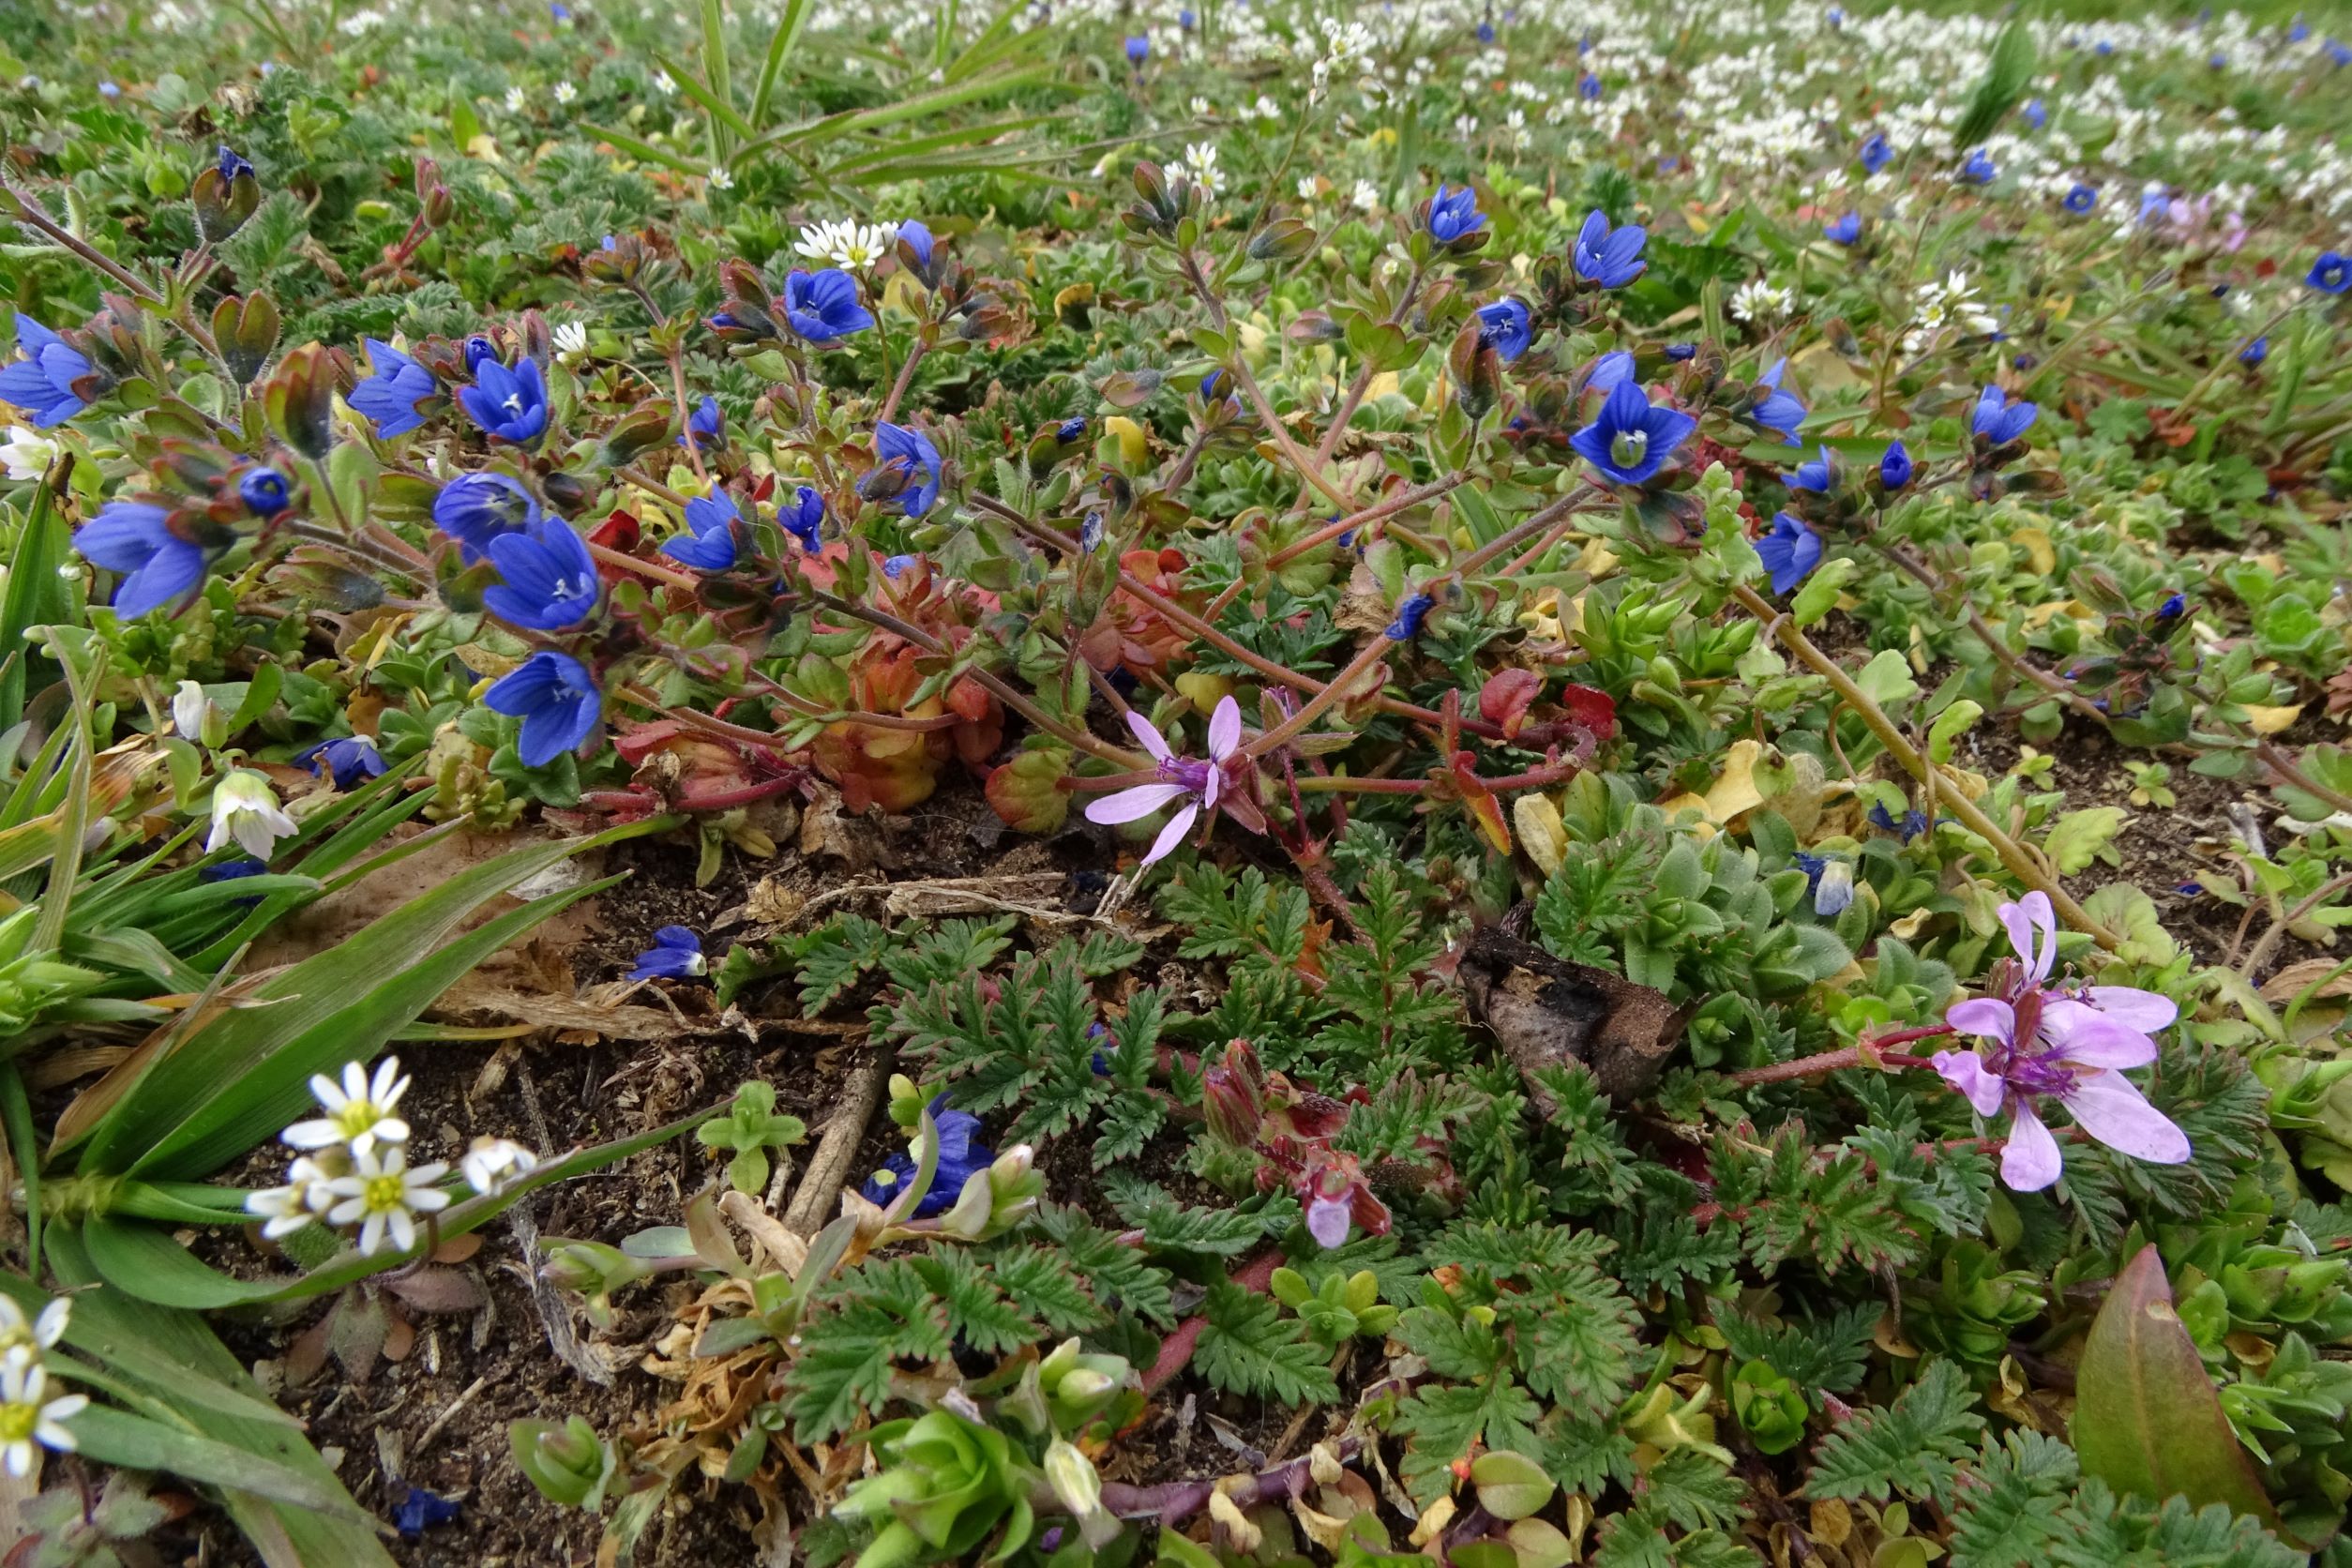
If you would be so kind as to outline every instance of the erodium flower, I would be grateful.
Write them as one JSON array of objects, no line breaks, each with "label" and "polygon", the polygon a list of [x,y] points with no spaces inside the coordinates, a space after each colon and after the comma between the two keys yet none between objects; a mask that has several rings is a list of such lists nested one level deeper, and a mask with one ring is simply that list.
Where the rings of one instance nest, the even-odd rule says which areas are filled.
[{"label": "erodium flower", "polygon": [[1112,825],[1135,822],[1180,800],[1184,803],[1168,822],[1141,860],[1147,867],[1175,850],[1205,808],[1214,812],[1221,792],[1229,787],[1227,772],[1240,747],[1243,725],[1238,702],[1229,695],[1221,700],[1212,714],[1208,730],[1208,761],[1178,757],[1168,740],[1139,714],[1128,711],[1127,720],[1139,744],[1154,758],[1159,780],[1130,787],[1090,803],[1084,814],[1097,823]]},{"label": "erodium flower", "polygon": [[2037,891],[1998,911],[2016,956],[1995,966],[1988,996],[1956,1003],[1945,1018],[1953,1030],[1989,1042],[1987,1051],[1940,1051],[1932,1059],[1937,1071],[1985,1118],[2006,1109],[2012,1121],[2001,1156],[2001,1180],[2015,1191],[2038,1191],[2054,1184],[2063,1171],[2059,1146],[2042,1117],[2043,1102],[2056,1102],[2089,1136],[2127,1155],[2158,1164],[2181,1164],[2192,1154],[2188,1138],[2120,1073],[2156,1061],[2159,1049],[2149,1034],[2176,1021],[2178,1007],[2160,994],[2127,987],[2086,986],[2070,988],[2050,984],[2058,951],[2058,921],[2048,895]]}]

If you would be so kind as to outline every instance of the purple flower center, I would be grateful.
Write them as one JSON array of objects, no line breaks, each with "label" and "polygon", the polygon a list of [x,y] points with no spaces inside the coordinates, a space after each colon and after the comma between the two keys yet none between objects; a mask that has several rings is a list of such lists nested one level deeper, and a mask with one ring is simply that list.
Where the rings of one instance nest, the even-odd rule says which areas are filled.
[{"label": "purple flower center", "polygon": [[2074,1087],[2079,1071],[2059,1048],[2034,1054],[2015,1053],[2002,1068],[2002,1076],[2013,1091],[2031,1096],[2063,1096]]},{"label": "purple flower center", "polygon": [[1164,781],[1181,786],[1194,794],[1204,794],[1207,789],[1212,768],[1209,762],[1181,757],[1172,757],[1157,762],[1157,773]]}]

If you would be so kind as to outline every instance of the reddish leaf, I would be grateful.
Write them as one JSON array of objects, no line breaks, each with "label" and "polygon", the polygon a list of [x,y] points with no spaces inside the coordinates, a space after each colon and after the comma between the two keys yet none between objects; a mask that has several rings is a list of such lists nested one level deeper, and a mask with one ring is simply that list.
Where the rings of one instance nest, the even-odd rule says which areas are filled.
[{"label": "reddish leaf", "polygon": [[1572,683],[1564,686],[1560,695],[1562,703],[1574,720],[1591,733],[1597,741],[1608,741],[1618,731],[1615,703],[1608,694],[1596,688]]},{"label": "reddish leaf", "polygon": [[1510,668],[1498,671],[1484,684],[1478,700],[1482,717],[1500,727],[1505,739],[1515,739],[1525,724],[1530,708],[1542,690],[1543,678],[1534,671],[1520,668]]}]

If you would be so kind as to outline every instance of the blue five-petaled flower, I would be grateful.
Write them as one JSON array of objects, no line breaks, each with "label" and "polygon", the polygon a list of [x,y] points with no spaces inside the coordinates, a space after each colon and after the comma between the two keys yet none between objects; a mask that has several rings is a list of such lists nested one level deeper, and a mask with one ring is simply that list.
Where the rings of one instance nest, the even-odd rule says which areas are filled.
[{"label": "blue five-petaled flower", "polygon": [[252,514],[263,519],[273,518],[287,508],[291,500],[290,487],[285,475],[277,469],[265,466],[249,469],[241,477],[238,484],[239,496]]},{"label": "blue five-petaled flower", "polygon": [[1435,602],[1433,596],[1425,593],[1414,593],[1399,603],[1395,616],[1386,628],[1384,634],[1387,640],[1397,642],[1408,642],[1416,636]]},{"label": "blue five-petaled flower", "polygon": [[[942,1095],[934,1098],[928,1108],[938,1134],[938,1158],[931,1184],[915,1206],[912,1217],[930,1217],[949,1210],[972,1177],[988,1168],[995,1156],[975,1139],[981,1128],[978,1119],[969,1113],[944,1108]],[[917,1171],[912,1156],[902,1153],[892,1155],[860,1189],[867,1200],[885,1206],[896,1199]]]},{"label": "blue five-petaled flower", "polygon": [[421,427],[426,421],[425,405],[439,395],[439,385],[433,375],[416,361],[377,339],[364,339],[371,369],[370,376],[356,384],[347,400],[352,408],[374,424],[379,438],[389,439]]},{"label": "blue five-petaled flower", "polygon": [[1783,475],[1784,482],[1791,490],[1825,493],[1830,490],[1833,472],[1833,460],[1827,446],[1818,446],[1817,460],[1802,463],[1794,472]]},{"label": "blue five-petaled flower", "polygon": [[697,451],[723,448],[726,443],[724,415],[714,396],[706,394],[687,420],[686,430],[678,439],[678,445],[691,447]]},{"label": "blue five-petaled flower", "polygon": [[699,570],[716,572],[730,570],[739,556],[742,529],[740,513],[732,499],[723,491],[688,500],[684,509],[687,532],[664,541],[659,552]]},{"label": "blue five-petaled flower", "polygon": [[576,658],[554,650],[541,650],[495,684],[483,696],[484,704],[496,712],[521,718],[518,750],[526,766],[540,767],[584,744],[596,728],[601,714],[601,695],[593,673]]},{"label": "blue five-petaled flower", "polygon": [[2076,182],[2063,198],[2062,205],[2067,212],[2079,216],[2089,213],[2097,205],[2098,194],[2096,187],[2083,182]]},{"label": "blue five-petaled flower", "polygon": [[503,474],[484,472],[464,474],[441,490],[433,502],[432,516],[436,526],[460,543],[462,560],[470,565],[487,552],[492,540],[504,535],[521,532],[540,520],[540,506],[516,480]]},{"label": "blue five-petaled flower", "polygon": [[1634,281],[1647,267],[1642,254],[1647,239],[1646,228],[1631,224],[1612,230],[1606,214],[1596,208],[1585,219],[1572,250],[1572,262],[1577,276],[1605,289],[1618,289]]},{"label": "blue five-petaled flower", "polygon": [[1841,246],[1852,246],[1860,238],[1862,220],[1859,212],[1848,212],[1824,226],[1825,237]]},{"label": "blue five-petaled flower", "polygon": [[1859,158],[1868,173],[1875,175],[1893,158],[1893,151],[1887,138],[1882,133],[1874,133],[1862,143]]},{"label": "blue five-petaled flower", "polygon": [[544,517],[520,531],[491,538],[486,552],[503,580],[482,591],[484,607],[511,624],[548,632],[577,625],[594,611],[598,596],[598,578],[595,561],[582,538],[563,520]]},{"label": "blue five-petaled flower", "polygon": [[337,790],[348,791],[384,773],[387,767],[372,737],[355,734],[319,742],[295,754],[294,761],[315,774],[330,775]]},{"label": "blue five-petaled flower", "polygon": [[458,398],[468,414],[493,438],[520,445],[535,445],[547,430],[550,410],[544,375],[536,361],[526,356],[512,369],[491,356],[484,355],[475,366],[476,384],[459,390]]},{"label": "blue five-petaled flower", "polygon": [[707,974],[708,963],[702,950],[699,935],[689,927],[670,924],[654,932],[653,945],[641,953],[626,978],[637,982],[657,977],[674,979],[701,978]]},{"label": "blue five-petaled flower", "polygon": [[1787,361],[1783,356],[1759,378],[1758,385],[1763,391],[1748,413],[1748,418],[1760,427],[1778,433],[1787,445],[1799,445],[1795,430],[1807,412],[1805,405],[1792,394],[1781,389]]},{"label": "blue five-petaled flower", "polygon": [[1756,552],[1770,573],[1775,593],[1787,593],[1820,564],[1824,548],[1822,539],[1804,521],[1785,511],[1775,516],[1772,531],[1755,542]]},{"label": "blue five-petaled flower", "polygon": [[115,593],[113,607],[118,617],[129,621],[180,598],[202,580],[208,564],[207,551],[173,530],[164,507],[120,499],[108,505],[74,535],[74,548],[92,564],[125,575]]},{"label": "blue five-petaled flower", "polygon": [[2352,289],[2352,260],[2334,250],[2321,252],[2314,262],[2306,278],[2307,285],[2329,295],[2341,295]]},{"label": "blue five-petaled flower", "polygon": [[1992,183],[1998,175],[1998,168],[1984,148],[1978,148],[1971,152],[1963,165],[1962,177],[1970,184],[1984,185]]},{"label": "blue five-petaled flower", "polygon": [[777,519],[779,526],[796,540],[807,553],[815,554],[822,550],[822,526],[826,514],[823,496],[812,487],[803,485],[798,487],[791,501],[778,508]]},{"label": "blue five-petaled flower", "polygon": [[1450,243],[1482,230],[1486,220],[1485,215],[1478,209],[1476,191],[1469,185],[1453,190],[1441,180],[1430,200],[1425,223],[1431,236],[1441,243]]},{"label": "blue five-petaled flower", "polygon": [[857,284],[850,274],[837,267],[814,272],[797,268],[787,277],[783,299],[787,320],[797,335],[811,342],[829,342],[874,326],[876,318],[859,302]]},{"label": "blue five-petaled flower", "polygon": [[1508,298],[1481,308],[1477,311],[1480,341],[1495,349],[1499,358],[1506,364],[1516,360],[1530,345],[1532,337],[1530,312],[1526,305],[1515,298]]},{"label": "blue five-petaled flower", "polygon": [[49,328],[19,310],[15,317],[19,346],[26,357],[0,370],[0,400],[25,410],[37,427],[50,428],[72,418],[88,405],[75,390],[76,384],[93,373],[89,360]]},{"label": "blue five-petaled flower", "polygon": [[2038,414],[2038,405],[2025,400],[2011,405],[1998,385],[1987,385],[1982,391],[1972,412],[1971,428],[1973,433],[1998,447],[2019,438],[2034,421]]},{"label": "blue five-petaled flower", "polygon": [[1696,419],[1679,410],[1652,404],[1641,387],[1629,378],[1613,388],[1604,401],[1594,423],[1574,434],[1571,445],[1609,481],[1625,485],[1640,485],[1651,479],[1696,429]]},{"label": "blue five-petaled flower", "polygon": [[1888,490],[1901,490],[1909,485],[1914,474],[1914,463],[1903,442],[1899,439],[1891,440],[1881,458],[1879,472],[1881,486]]},{"label": "blue five-petaled flower", "polygon": [[886,422],[877,425],[875,444],[879,469],[892,470],[905,475],[905,486],[897,496],[906,517],[922,517],[937,499],[942,484],[942,459],[933,445],[917,430]]}]

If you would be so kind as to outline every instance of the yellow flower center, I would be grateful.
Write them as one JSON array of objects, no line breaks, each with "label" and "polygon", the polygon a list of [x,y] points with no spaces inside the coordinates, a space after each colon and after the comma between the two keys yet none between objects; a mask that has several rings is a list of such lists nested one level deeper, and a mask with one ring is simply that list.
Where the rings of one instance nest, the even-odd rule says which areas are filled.
[{"label": "yellow flower center", "polygon": [[38,1411],[32,1404],[17,1403],[0,1406],[0,1446],[31,1440],[38,1421]]},{"label": "yellow flower center", "polygon": [[384,1112],[369,1100],[350,1100],[329,1119],[347,1141],[370,1130],[384,1116]]},{"label": "yellow flower center", "polygon": [[387,1214],[405,1208],[406,1184],[402,1177],[397,1174],[386,1174],[367,1179],[361,1196],[369,1213]]}]

